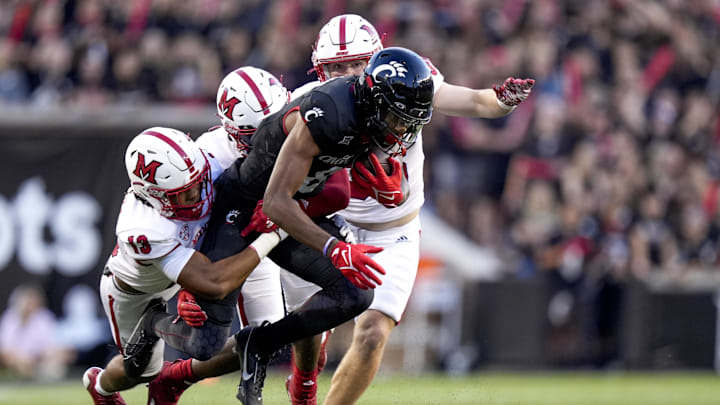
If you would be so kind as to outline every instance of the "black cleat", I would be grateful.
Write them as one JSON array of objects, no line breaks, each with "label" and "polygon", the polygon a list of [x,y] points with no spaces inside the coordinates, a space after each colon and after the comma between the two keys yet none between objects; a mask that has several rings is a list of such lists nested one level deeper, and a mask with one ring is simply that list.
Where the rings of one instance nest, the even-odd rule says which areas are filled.
[{"label": "black cleat", "polygon": [[159,339],[152,329],[151,323],[153,315],[166,312],[166,303],[160,298],[150,301],[143,314],[140,318],[133,332],[130,336],[126,345],[123,360],[125,372],[128,377],[135,378],[139,378],[145,370],[150,362],[155,344]]},{"label": "black cleat", "polygon": [[257,351],[253,350],[253,346],[250,342],[257,327],[246,327],[241,330],[235,335],[236,341],[235,352],[238,354],[242,370],[240,383],[238,387],[237,399],[241,401],[244,405],[263,405],[262,392],[268,363],[270,359],[260,355]]}]

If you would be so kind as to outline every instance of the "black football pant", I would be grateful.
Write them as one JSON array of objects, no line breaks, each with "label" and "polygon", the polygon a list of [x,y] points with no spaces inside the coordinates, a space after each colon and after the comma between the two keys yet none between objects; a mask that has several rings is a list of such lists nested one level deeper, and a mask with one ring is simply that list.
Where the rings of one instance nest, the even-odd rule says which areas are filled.
[{"label": "black football pant", "polygon": [[[340,325],[358,315],[368,308],[374,297],[373,290],[362,290],[356,287],[335,268],[329,258],[291,238],[287,238],[271,251],[269,256],[276,264],[306,280],[319,286],[323,289],[311,297],[302,307],[276,322],[259,328],[253,332],[254,339],[261,354],[268,356],[286,345],[298,340],[315,335]],[[229,335],[239,292],[239,288],[222,300],[207,300],[196,297],[198,303],[209,316],[203,327],[193,328],[179,320],[176,324],[174,316],[164,316],[153,321],[155,330],[170,346],[201,360],[205,360],[221,350]],[[249,221],[251,213],[238,213],[233,224],[226,221],[226,216],[217,211],[210,219],[207,233],[200,251],[214,262],[242,251],[248,244],[247,240],[240,236],[240,232]],[[318,217],[315,222],[323,229],[339,238],[338,230],[332,220]]]}]

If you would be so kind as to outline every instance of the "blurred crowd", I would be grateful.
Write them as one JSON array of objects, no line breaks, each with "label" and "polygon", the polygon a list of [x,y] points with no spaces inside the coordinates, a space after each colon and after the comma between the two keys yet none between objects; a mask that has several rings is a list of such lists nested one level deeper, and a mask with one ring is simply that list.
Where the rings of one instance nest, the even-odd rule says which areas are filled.
[{"label": "blurred crowd", "polygon": [[583,277],[619,282],[629,279],[659,282],[692,282],[692,269],[713,277],[718,265],[720,181],[720,2],[712,0],[600,0],[589,2],[562,0],[445,0],[423,1],[327,0],[323,1],[203,0],[13,0],[0,3],[0,103],[24,103],[37,107],[53,105],[98,108],[112,104],[152,105],[160,102],[210,106],[223,75],[241,65],[257,65],[277,75],[290,90],[316,77],[309,75],[311,46],[321,26],[332,16],[347,12],[359,13],[374,23],[386,46],[402,45],[430,58],[450,83],[484,89],[510,76],[531,77],[538,81],[532,97],[507,118],[495,120],[447,118],[437,113],[425,132],[427,206],[478,243],[492,248],[505,259],[508,277],[530,277],[546,270],[570,285]]}]

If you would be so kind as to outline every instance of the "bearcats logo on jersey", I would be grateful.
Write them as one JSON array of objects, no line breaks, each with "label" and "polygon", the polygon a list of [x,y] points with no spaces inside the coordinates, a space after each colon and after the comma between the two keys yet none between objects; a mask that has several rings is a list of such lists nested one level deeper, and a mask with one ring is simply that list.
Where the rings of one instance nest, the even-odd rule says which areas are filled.
[{"label": "bearcats logo on jersey", "polygon": [[237,98],[233,97],[229,99],[227,98],[228,92],[228,88],[224,89],[224,90],[218,105],[219,108],[228,119],[233,119],[232,114],[235,106],[240,102]]},{"label": "bearcats logo on jersey", "polygon": [[318,107],[313,107],[312,109],[307,111],[304,116],[305,121],[307,122],[315,118],[321,117],[324,115],[324,111]]},{"label": "bearcats logo on jersey", "polygon": [[136,167],[133,174],[142,179],[150,183],[158,185],[155,179],[157,169],[163,164],[153,160],[149,164],[145,165],[145,157],[142,153],[138,153],[138,159]]}]

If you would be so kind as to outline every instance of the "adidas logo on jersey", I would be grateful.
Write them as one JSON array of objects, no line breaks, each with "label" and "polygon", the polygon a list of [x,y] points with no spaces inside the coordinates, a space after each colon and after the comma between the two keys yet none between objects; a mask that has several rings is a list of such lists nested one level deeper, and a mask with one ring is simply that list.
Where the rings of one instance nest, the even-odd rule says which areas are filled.
[{"label": "adidas logo on jersey", "polygon": [[409,240],[406,235],[401,235],[396,241],[395,243],[409,242]]}]

